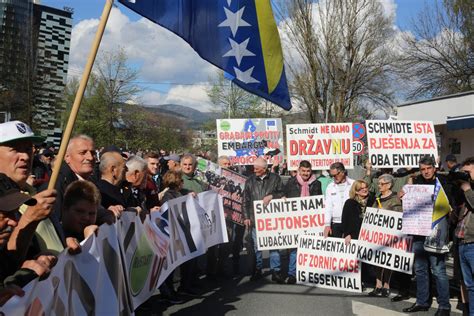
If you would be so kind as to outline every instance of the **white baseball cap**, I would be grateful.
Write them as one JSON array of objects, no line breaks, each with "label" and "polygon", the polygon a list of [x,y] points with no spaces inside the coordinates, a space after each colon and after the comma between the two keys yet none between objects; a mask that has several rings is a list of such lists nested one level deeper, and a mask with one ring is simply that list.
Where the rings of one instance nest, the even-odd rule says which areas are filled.
[{"label": "white baseball cap", "polygon": [[30,140],[35,143],[44,142],[44,137],[36,136],[28,125],[20,121],[8,121],[10,122],[0,123],[0,144],[1,144],[18,140]]}]

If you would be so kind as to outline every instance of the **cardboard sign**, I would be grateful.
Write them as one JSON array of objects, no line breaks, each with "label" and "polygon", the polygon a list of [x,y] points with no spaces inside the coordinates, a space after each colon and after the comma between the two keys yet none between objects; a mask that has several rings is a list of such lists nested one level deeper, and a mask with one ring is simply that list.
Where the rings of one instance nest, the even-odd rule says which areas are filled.
[{"label": "cardboard sign", "polygon": [[299,236],[307,234],[318,235],[322,235],[324,228],[324,196],[311,196],[309,197],[299,198],[277,199],[273,200],[265,207],[262,201],[254,201],[255,227],[256,227],[257,245],[258,250],[271,250],[297,248]]},{"label": "cardboard sign", "polygon": [[395,167],[418,167],[419,159],[428,154],[437,160],[438,152],[435,130],[432,121],[412,121],[366,120],[367,138],[367,145],[370,161],[374,167],[390,168]]},{"label": "cardboard sign", "polygon": [[411,274],[414,260],[414,254],[412,251],[412,237],[405,235],[402,231],[403,220],[402,213],[388,210],[372,208],[367,208],[363,220],[358,240],[359,248],[357,252],[357,256],[360,261],[395,271]]},{"label": "cardboard sign", "polygon": [[316,287],[361,293],[362,289],[360,264],[356,257],[358,246],[357,241],[353,241],[346,246],[343,238],[324,238],[313,236],[300,236],[297,254],[297,283]]},{"label": "cardboard sign", "polygon": [[406,193],[403,197],[403,233],[413,235],[429,236],[432,229],[432,223],[434,203],[433,199],[434,185],[405,185],[402,190]]},{"label": "cardboard sign", "polygon": [[288,170],[297,170],[301,160],[306,160],[310,162],[313,170],[327,170],[332,163],[337,162],[342,162],[347,169],[352,169],[354,164],[353,159],[353,132],[352,123],[332,123],[328,124],[290,124],[286,126],[287,151],[288,161]]}]

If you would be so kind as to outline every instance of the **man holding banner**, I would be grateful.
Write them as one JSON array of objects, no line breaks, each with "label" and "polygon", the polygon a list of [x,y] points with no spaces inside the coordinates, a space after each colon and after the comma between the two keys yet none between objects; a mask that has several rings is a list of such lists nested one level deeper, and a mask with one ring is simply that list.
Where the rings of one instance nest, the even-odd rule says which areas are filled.
[{"label": "man holding banner", "polygon": [[[413,243],[413,250],[415,254],[415,270],[417,286],[416,302],[410,307],[403,309],[403,312],[412,312],[427,311],[430,307],[430,303],[429,299],[430,293],[429,270],[430,268],[435,279],[438,297],[437,298],[439,308],[436,315],[449,315],[451,307],[449,300],[449,281],[446,272],[446,253],[450,250],[446,247],[448,230],[447,217],[451,209],[450,204],[452,201],[452,187],[445,176],[436,173],[436,161],[430,156],[425,156],[419,160],[420,175],[414,179],[414,185],[434,185],[434,190],[433,199],[434,203],[432,231],[437,233],[438,238],[434,237],[432,232],[431,236],[414,236]],[[403,190],[400,195],[403,197],[404,193]],[[439,236],[444,236],[447,238],[439,238]]]},{"label": "man holding banner", "polygon": [[[244,216],[246,216],[244,223],[248,228],[252,227],[252,234],[253,246],[255,254],[255,268],[251,280],[254,281],[262,278],[262,273],[263,263],[262,252],[257,250],[257,243],[256,230],[254,226],[255,222],[253,201],[263,200],[264,205],[267,205],[274,198],[281,198],[283,195],[283,190],[281,178],[276,174],[269,172],[267,168],[267,162],[264,158],[260,157],[254,161],[254,174],[249,177],[246,182],[243,197],[243,204]],[[270,268],[272,271],[272,280],[278,283],[283,283],[284,281],[280,273],[280,255],[277,249],[270,251]]]},{"label": "man holding banner", "polygon": [[[317,180],[315,175],[312,174],[312,170],[311,163],[306,160],[302,160],[299,165],[297,177],[290,178],[284,188],[284,195],[288,198],[303,197],[320,195],[322,194],[321,185],[320,181]],[[287,284],[296,284],[296,259],[297,253],[296,248],[290,250],[289,258],[288,277]]]}]

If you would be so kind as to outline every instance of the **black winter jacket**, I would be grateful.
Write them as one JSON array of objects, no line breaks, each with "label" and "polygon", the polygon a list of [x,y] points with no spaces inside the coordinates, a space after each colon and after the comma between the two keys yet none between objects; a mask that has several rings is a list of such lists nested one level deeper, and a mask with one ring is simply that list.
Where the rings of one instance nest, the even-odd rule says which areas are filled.
[{"label": "black winter jacket", "polygon": [[267,173],[265,177],[262,180],[260,177],[256,177],[255,174],[251,175],[246,181],[243,196],[243,213],[246,219],[251,219],[254,223],[254,217],[253,202],[255,201],[262,200],[265,196],[269,195],[273,195],[273,199],[277,199],[283,197],[283,188],[281,179],[279,175],[272,173]]},{"label": "black winter jacket", "polygon": [[[291,177],[286,184],[283,191],[284,191],[284,195],[288,198],[293,198],[300,197],[301,195],[301,186],[298,182],[296,178],[297,177]],[[311,196],[322,195],[321,182],[317,180],[316,180],[311,183],[309,187],[310,193]]]}]

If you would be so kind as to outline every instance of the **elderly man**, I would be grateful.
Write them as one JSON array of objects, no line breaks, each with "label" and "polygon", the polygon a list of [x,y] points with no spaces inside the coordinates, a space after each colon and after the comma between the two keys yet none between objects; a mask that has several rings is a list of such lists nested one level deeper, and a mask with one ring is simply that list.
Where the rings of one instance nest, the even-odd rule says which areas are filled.
[{"label": "elderly man", "polygon": [[[283,195],[282,181],[279,175],[269,172],[267,168],[267,163],[264,158],[258,157],[254,163],[254,174],[247,179],[243,195],[243,212],[246,217],[244,223],[248,228],[252,227],[252,235],[256,264],[251,280],[254,281],[262,278],[262,272],[263,264],[262,251],[257,251],[257,245],[256,230],[254,226],[254,215],[253,202],[261,200],[266,205],[274,198],[281,198]],[[280,255],[278,250],[272,250],[270,253],[270,268],[272,271],[272,281],[282,284],[284,280],[280,273]]]},{"label": "elderly man", "polygon": [[[304,160],[299,163],[298,174],[294,177],[290,178],[284,188],[285,197],[290,198],[302,197],[322,195],[321,182],[317,180],[315,175],[312,174],[312,167],[309,161]],[[289,258],[288,277],[287,284],[296,284],[296,258],[297,252],[295,247],[294,249],[290,249]]]},{"label": "elderly man", "polygon": [[146,197],[145,197],[143,189],[145,188],[147,169],[148,168],[147,163],[144,159],[138,156],[133,156],[127,161],[126,165],[127,171],[125,175],[127,182],[124,187],[124,195],[127,207],[138,207],[138,212],[141,213],[141,211],[148,211],[145,204]]},{"label": "elderly man", "polygon": [[[191,192],[200,193],[207,190],[207,186],[202,183],[195,177],[195,173],[197,165],[197,161],[194,155],[190,154],[186,154],[181,157],[180,164],[180,169],[184,175],[182,176],[183,182],[183,188],[185,192]],[[197,269],[197,258],[188,261],[182,264],[182,282],[179,291],[185,294],[195,295],[196,291],[193,287],[197,285],[198,281]],[[212,250],[207,254],[208,268],[208,275],[209,273],[209,262],[214,262],[213,256],[216,251]]]},{"label": "elderly man", "polygon": [[116,152],[107,152],[102,155],[99,168],[101,174],[97,184],[102,197],[101,204],[105,209],[117,209],[117,213],[123,211],[126,206],[126,202],[122,193],[121,184],[125,177],[126,167],[126,163],[121,154]]},{"label": "elderly man", "polygon": [[197,165],[197,161],[194,155],[186,154],[182,156],[180,163],[180,168],[183,173],[183,182],[184,180],[183,188],[186,190],[191,191],[196,193],[200,193],[208,189],[207,185],[206,185],[201,182],[195,177],[195,173]]},{"label": "elderly man", "polygon": [[[19,260],[24,259],[32,241],[35,230],[39,248],[33,252],[45,251],[46,250],[57,253],[64,249],[64,239],[60,237],[61,230],[57,221],[55,226],[49,218],[57,193],[53,190],[46,190],[33,196],[37,200],[37,204],[33,206],[23,206],[19,209],[23,214],[19,220],[17,225],[14,229],[8,243],[8,250],[15,251]],[[35,136],[30,127],[24,123],[17,121],[13,121],[0,124],[0,172],[4,174],[11,179],[23,190],[27,190],[28,187],[26,181],[31,173],[33,153],[33,142],[37,142],[42,141],[42,138]]]},{"label": "elderly man", "polygon": [[218,163],[221,168],[225,168],[229,169],[231,166],[232,165],[230,160],[229,157],[224,155],[225,156],[222,156],[218,157]]},{"label": "elderly man", "polygon": [[333,182],[328,185],[325,195],[325,223],[324,236],[327,237],[329,236],[341,238],[343,234],[341,220],[343,207],[345,202],[349,197],[349,193],[354,180],[348,177],[347,176],[345,167],[340,161],[335,163],[331,164],[329,172],[331,177],[333,178]]},{"label": "elderly man", "polygon": [[67,148],[64,160],[67,164],[62,164],[55,187],[58,193],[54,208],[54,215],[59,221],[61,218],[61,211],[65,190],[68,185],[77,180],[89,180],[94,170],[95,158],[95,148],[93,139],[85,135],[79,135],[70,139]]}]

